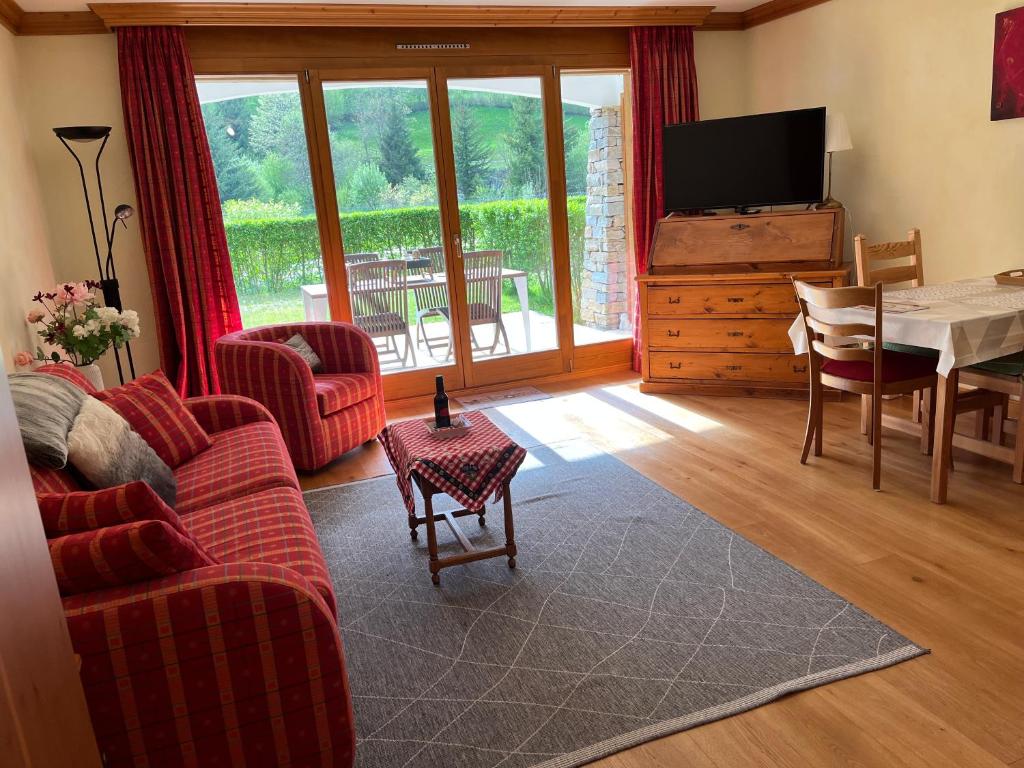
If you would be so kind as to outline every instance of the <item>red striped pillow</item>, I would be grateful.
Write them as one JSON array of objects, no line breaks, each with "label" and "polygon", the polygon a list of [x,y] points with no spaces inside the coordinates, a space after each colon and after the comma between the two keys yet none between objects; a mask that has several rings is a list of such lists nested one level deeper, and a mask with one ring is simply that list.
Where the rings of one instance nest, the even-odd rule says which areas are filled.
[{"label": "red striped pillow", "polygon": [[161,520],[186,537],[190,538],[177,513],[166,504],[146,482],[134,481],[118,486],[92,491],[79,491],[67,493],[37,493],[37,501],[47,537],[55,537],[104,527],[145,520]]},{"label": "red striped pillow", "polygon": [[128,384],[98,392],[94,395],[120,414],[170,468],[175,468],[211,446],[209,437],[185,406],[182,400],[161,370],[138,378]]},{"label": "red striped pillow", "polygon": [[135,583],[217,563],[193,541],[181,535],[164,521],[148,520],[106,527],[90,531],[72,534],[49,540],[49,550],[61,595],[68,595]]}]

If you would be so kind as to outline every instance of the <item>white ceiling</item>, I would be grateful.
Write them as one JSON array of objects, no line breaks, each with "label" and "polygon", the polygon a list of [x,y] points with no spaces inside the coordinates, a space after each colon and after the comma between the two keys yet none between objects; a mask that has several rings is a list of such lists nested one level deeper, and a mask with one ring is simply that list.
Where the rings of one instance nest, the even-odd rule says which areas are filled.
[{"label": "white ceiling", "polygon": [[[689,6],[712,5],[719,11],[743,11],[760,4],[764,0],[524,0],[520,2],[513,0],[485,0],[486,4],[517,6],[544,5],[567,6],[579,5],[588,6],[598,5],[605,6]],[[75,11],[86,10],[88,0],[17,0],[24,11]],[[479,5],[482,0],[420,0],[421,3],[452,5]],[[367,0],[372,4],[408,4],[417,0]],[[221,0],[225,2],[279,2],[282,0]],[[186,2],[201,2],[204,0],[182,0]],[[154,2],[158,0],[136,0],[143,2]]]}]

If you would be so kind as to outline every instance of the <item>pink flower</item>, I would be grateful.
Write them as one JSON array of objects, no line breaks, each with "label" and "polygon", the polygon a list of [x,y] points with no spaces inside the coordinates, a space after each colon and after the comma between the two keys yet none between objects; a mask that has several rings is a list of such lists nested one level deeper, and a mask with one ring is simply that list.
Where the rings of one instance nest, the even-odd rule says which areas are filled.
[{"label": "pink flower", "polygon": [[32,364],[34,358],[28,351],[19,351],[14,356],[14,364],[18,367],[26,367]]},{"label": "pink flower", "polygon": [[26,321],[31,324],[37,323],[43,320],[44,316],[45,316],[43,312],[38,310],[33,310],[28,312],[26,316]]},{"label": "pink flower", "polygon": [[56,288],[56,296],[55,300],[58,305],[64,305],[74,303],[82,303],[93,299],[93,294],[85,283],[67,283],[65,284],[59,284]]}]

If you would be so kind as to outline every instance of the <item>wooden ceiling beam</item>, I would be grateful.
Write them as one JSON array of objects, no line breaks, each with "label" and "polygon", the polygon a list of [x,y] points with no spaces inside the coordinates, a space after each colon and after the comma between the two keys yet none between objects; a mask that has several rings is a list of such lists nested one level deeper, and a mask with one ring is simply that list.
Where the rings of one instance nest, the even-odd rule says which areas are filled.
[{"label": "wooden ceiling beam", "polygon": [[179,2],[128,3],[91,3],[90,8],[109,28],[146,25],[242,26],[391,27],[411,28],[578,27],[610,27],[682,25],[699,26],[712,11],[712,6],[597,6],[403,5],[276,3]]},{"label": "wooden ceiling beam", "polygon": [[327,5],[276,3],[265,4],[212,2],[100,3],[89,5],[92,10],[79,12],[25,12],[15,0],[0,0],[0,25],[19,35],[93,34],[106,32],[118,26],[157,24],[211,26],[318,26],[435,28],[506,27],[621,27],[641,25],[693,25],[699,31],[741,31],[796,13],[829,0],[769,0],[744,12],[713,12],[710,6],[615,7],[489,6],[385,5]]}]

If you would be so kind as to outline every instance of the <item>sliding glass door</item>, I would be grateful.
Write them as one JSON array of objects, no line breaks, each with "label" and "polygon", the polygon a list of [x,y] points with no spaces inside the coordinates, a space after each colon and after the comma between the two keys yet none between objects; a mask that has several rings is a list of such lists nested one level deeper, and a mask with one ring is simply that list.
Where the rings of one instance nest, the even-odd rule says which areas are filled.
[{"label": "sliding glass door", "polygon": [[452,388],[484,386],[569,372],[579,358],[594,367],[628,359],[630,299],[625,170],[624,75],[559,72],[551,66],[383,68],[308,71],[300,75],[200,78],[197,83],[220,189],[233,268],[245,326],[328,318],[353,322],[374,338],[389,398],[427,393],[440,372]]}]

